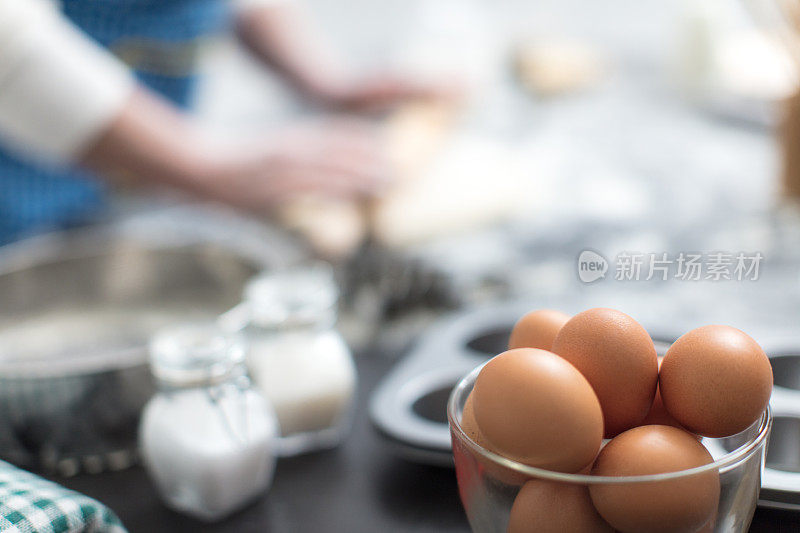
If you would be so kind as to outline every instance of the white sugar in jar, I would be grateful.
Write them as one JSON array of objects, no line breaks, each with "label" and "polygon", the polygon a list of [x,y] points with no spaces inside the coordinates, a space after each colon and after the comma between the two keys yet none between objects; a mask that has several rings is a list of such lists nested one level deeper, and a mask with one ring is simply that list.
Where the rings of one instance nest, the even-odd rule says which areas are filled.
[{"label": "white sugar in jar", "polygon": [[227,318],[239,315],[248,344],[247,364],[250,375],[257,387],[266,395],[276,412],[280,429],[280,455],[292,455],[335,446],[341,441],[350,426],[357,376],[351,352],[335,327],[338,292],[330,267],[322,262],[306,266],[264,273],[247,284],[243,304]]},{"label": "white sugar in jar", "polygon": [[145,466],[164,502],[173,509],[209,521],[221,519],[264,493],[271,481],[275,463],[274,449],[277,427],[274,411],[262,394],[251,386],[245,372],[243,342],[209,324],[197,324],[168,329],[158,334],[151,344],[151,368],[159,383],[159,391],[145,407],[140,427],[140,446]]}]

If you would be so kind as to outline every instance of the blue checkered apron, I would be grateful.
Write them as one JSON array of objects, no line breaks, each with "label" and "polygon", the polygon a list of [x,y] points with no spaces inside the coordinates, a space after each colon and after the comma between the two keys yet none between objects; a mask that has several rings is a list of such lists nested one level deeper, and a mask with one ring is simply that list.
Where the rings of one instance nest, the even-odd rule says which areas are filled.
[{"label": "blue checkered apron", "polygon": [[[183,107],[189,106],[196,82],[195,61],[205,37],[219,29],[225,24],[227,15],[225,2],[218,0],[62,0],[63,11],[71,21],[133,68],[141,82]],[[101,181],[83,171],[48,168],[0,148],[0,245],[33,233],[76,226],[96,220],[103,211],[105,191]]]}]

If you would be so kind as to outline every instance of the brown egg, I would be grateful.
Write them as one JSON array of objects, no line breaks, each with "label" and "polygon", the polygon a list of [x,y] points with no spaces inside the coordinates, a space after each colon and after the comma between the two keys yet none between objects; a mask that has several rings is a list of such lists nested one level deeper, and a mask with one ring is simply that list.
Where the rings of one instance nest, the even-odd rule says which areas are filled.
[{"label": "brown egg", "polygon": [[512,507],[507,533],[613,533],[613,529],[602,519],[594,507],[586,485],[562,483],[536,479],[526,483],[519,492]]},{"label": "brown egg", "polygon": [[509,458],[532,466],[564,472],[576,472],[592,461],[596,455],[602,441],[603,420],[599,402],[587,380],[571,365],[563,359],[550,352],[538,349],[520,348],[502,353],[488,362],[478,376],[472,393],[475,421],[492,449]]},{"label": "brown egg", "polygon": [[[663,403],[660,392],[660,387],[657,387],[654,399],[651,408],[641,425],[665,425],[682,428],[682,427],[666,409]],[[664,357],[659,357],[658,359],[659,371]]]},{"label": "brown egg", "polygon": [[481,434],[474,416],[472,393],[467,398],[467,399],[464,405],[461,422],[461,427],[470,439],[481,446],[485,446],[484,438]]},{"label": "brown egg", "polygon": [[[467,450],[471,457],[481,465],[479,468],[483,476],[508,485],[519,486],[523,484],[529,479],[528,475],[524,474],[493,461],[472,450]],[[471,440],[480,446],[499,455],[501,455],[498,451],[493,448],[483,435],[477,425],[474,414],[472,394],[470,394],[466,400],[462,414],[461,427]]]},{"label": "brown egg", "polygon": [[656,351],[652,340],[644,328],[632,318],[622,312],[604,308],[595,308],[577,314],[562,327],[553,344],[553,351],[571,363],[586,377],[599,398],[605,422],[605,437],[610,438],[641,423],[649,411],[653,401],[658,380],[658,367]]},{"label": "brown egg", "polygon": [[[624,484],[598,484],[589,486],[591,498],[600,515],[615,529],[624,533],[660,533],[695,532],[706,524],[716,513],[720,490],[718,470],[713,470],[682,478],[664,481]],[[612,476],[647,475],[681,471],[711,463],[713,459],[703,445],[691,434],[681,429],[668,426],[651,425],[634,428],[615,437],[600,452],[592,471],[593,475]]]},{"label": "brown egg", "polygon": [[660,392],[667,411],[683,426],[690,431],[709,437],[724,437],[743,431],[756,421],[761,416],[769,401],[773,382],[771,366],[765,353],[753,339],[738,329],[726,326],[711,325],[698,328],[680,337],[667,351],[660,372]]},{"label": "brown egg", "polygon": [[527,313],[517,321],[510,335],[508,349],[525,348],[537,348],[551,351],[553,342],[559,330],[570,319],[569,315],[555,310],[544,309]]}]

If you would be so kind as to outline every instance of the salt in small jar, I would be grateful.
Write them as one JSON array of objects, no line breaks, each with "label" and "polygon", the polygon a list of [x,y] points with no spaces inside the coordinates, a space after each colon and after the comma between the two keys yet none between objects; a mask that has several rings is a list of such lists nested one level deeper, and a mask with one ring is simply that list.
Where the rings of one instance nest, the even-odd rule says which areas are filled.
[{"label": "salt in small jar", "polygon": [[159,385],[159,391],[145,406],[140,426],[140,447],[145,467],[164,502],[171,508],[203,520],[212,521],[221,519],[255,499],[269,487],[275,466],[274,444],[278,429],[274,411],[263,395],[251,386],[244,363],[245,347],[241,338],[223,331],[213,324],[188,324],[167,329],[155,335],[150,346],[151,369]]},{"label": "salt in small jar", "polygon": [[276,412],[280,429],[279,454],[285,457],[316,450],[334,447],[341,442],[351,424],[357,374],[351,351],[336,328],[338,289],[329,264],[318,262],[289,269],[266,272],[247,283],[242,304],[225,315],[221,322],[244,334],[248,344],[247,366],[254,383],[266,395]]}]

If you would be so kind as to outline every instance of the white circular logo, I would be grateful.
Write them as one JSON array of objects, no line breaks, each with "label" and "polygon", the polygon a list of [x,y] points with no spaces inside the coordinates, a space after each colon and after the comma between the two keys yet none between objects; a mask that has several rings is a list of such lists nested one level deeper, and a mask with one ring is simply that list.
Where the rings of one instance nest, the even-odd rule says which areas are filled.
[{"label": "white circular logo", "polygon": [[601,255],[591,250],[585,250],[580,253],[577,261],[578,275],[581,281],[585,283],[590,283],[605,277],[605,275],[608,270],[608,261]]}]

